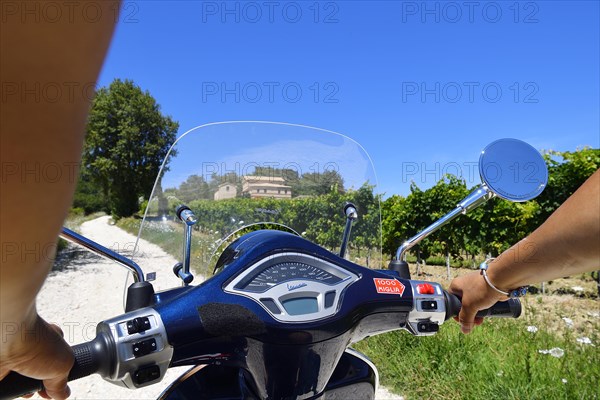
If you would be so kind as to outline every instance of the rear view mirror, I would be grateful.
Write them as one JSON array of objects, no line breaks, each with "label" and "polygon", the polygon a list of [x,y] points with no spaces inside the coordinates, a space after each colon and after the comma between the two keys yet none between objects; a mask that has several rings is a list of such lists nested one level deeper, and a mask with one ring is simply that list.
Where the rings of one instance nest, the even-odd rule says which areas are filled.
[{"label": "rear view mirror", "polygon": [[544,160],[540,153],[530,145],[520,140],[514,139],[500,139],[489,144],[481,153],[479,163],[479,170],[482,184],[476,188],[458,204],[456,208],[405,242],[397,249],[396,260],[402,261],[407,250],[460,215],[468,212],[496,196],[515,202],[522,202],[530,200],[538,196],[545,188],[548,178],[548,171]]},{"label": "rear view mirror", "polygon": [[530,145],[517,139],[500,139],[488,145],[481,153],[479,163],[479,172],[484,185],[497,196],[515,202],[522,202],[530,200],[538,196],[545,188],[548,178],[548,171],[544,160],[540,153]]}]

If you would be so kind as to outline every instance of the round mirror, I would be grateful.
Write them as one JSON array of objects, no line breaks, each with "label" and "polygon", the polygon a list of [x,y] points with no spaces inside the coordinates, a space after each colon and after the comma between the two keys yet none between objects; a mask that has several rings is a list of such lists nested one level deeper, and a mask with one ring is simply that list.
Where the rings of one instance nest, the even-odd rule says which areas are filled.
[{"label": "round mirror", "polygon": [[516,139],[500,139],[490,144],[482,151],[479,162],[479,169],[482,180],[489,189],[498,196],[507,200],[518,202],[528,201],[538,196],[545,188],[548,178],[548,173],[545,161],[539,152],[529,144]]}]

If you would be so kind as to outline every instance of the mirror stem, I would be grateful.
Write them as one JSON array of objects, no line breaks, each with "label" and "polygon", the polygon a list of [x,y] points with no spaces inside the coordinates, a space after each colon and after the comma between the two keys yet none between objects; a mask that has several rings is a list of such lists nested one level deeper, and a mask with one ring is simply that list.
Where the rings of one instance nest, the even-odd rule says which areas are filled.
[{"label": "mirror stem", "polygon": [[144,282],[145,280],[144,274],[142,270],[135,262],[79,234],[65,227],[63,227],[59,236],[68,241],[79,245],[90,250],[96,254],[115,262],[120,265],[128,269],[132,274],[135,282]]},{"label": "mirror stem", "polygon": [[411,248],[420,242],[434,232],[438,230],[460,215],[464,214],[491,199],[495,195],[484,185],[480,185],[474,190],[457,205],[457,207],[417,234],[403,243],[397,250],[395,259],[405,261],[405,253]]},{"label": "mirror stem", "polygon": [[358,213],[355,205],[349,202],[344,205],[344,213],[346,217],[346,222],[341,245],[340,252],[339,254],[341,258],[345,258],[347,247],[349,240],[351,232],[353,222],[358,218]]},{"label": "mirror stem", "polygon": [[193,276],[190,272],[191,251],[192,233],[192,227],[198,221],[192,211],[186,205],[180,205],[176,211],[176,215],[184,224],[184,234],[185,234],[183,246],[183,263],[181,268],[177,268],[176,273],[182,280],[184,285],[190,284],[193,280]]}]

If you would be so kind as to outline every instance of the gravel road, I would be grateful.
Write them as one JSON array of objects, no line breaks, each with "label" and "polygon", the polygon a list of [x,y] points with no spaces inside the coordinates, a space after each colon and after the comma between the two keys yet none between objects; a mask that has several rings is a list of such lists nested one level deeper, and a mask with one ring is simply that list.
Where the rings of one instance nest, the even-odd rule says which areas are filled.
[{"label": "gravel road", "polygon": [[[93,339],[95,335],[95,327],[98,322],[123,313],[123,292],[128,271],[112,262],[105,260],[86,251],[82,251],[62,268],[50,274],[38,297],[38,312],[47,320],[57,324],[63,329],[66,340],[72,345]],[[162,382],[134,391],[107,383],[96,374],[70,383],[73,399],[155,399],[168,385],[174,379],[189,367],[181,367],[169,370]],[[108,215],[81,224],[81,234],[127,256],[135,241],[135,236],[130,234],[111,224]],[[170,270],[177,261],[157,246],[144,243],[144,256],[135,260],[146,272],[157,272],[156,290],[162,290],[179,285],[179,281]],[[388,399],[400,400],[404,398],[392,394],[381,386],[377,394],[377,399]]]}]

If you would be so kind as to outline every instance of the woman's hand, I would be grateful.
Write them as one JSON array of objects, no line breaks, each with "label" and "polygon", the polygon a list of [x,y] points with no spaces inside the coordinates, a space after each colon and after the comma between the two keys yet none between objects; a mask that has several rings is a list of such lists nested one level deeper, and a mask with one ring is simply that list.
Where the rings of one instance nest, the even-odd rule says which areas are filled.
[{"label": "woman's hand", "polygon": [[44,389],[38,393],[44,398],[65,399],[70,395],[70,390],[67,384],[67,378],[74,362],[73,354],[68,344],[64,341],[61,329],[57,326],[46,322],[36,314],[30,320],[19,324],[14,334],[4,334],[2,346],[0,352],[0,380],[13,371],[25,376],[36,379],[43,380]]},{"label": "woman's hand", "polygon": [[485,281],[479,270],[456,278],[450,283],[449,291],[461,298],[462,306],[458,318],[454,317],[461,325],[462,332],[466,334],[470,333],[475,325],[479,325],[483,322],[483,318],[475,316],[478,311],[490,307],[499,301],[506,301],[507,297],[492,289]]}]

